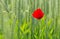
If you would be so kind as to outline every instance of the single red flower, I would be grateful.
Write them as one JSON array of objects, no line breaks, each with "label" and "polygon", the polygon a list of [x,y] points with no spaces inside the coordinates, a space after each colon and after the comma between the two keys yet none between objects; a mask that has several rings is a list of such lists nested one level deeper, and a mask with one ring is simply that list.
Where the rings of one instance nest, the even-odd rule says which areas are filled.
[{"label": "single red flower", "polygon": [[39,8],[37,9],[33,12],[32,16],[37,19],[41,19],[44,15],[43,11]]}]

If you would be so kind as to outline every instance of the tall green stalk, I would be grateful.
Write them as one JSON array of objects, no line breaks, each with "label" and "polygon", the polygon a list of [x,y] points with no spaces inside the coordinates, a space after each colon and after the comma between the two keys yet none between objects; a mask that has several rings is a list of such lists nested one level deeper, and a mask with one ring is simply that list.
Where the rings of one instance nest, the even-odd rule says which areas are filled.
[{"label": "tall green stalk", "polygon": [[20,0],[19,0],[18,5],[18,34],[17,32],[18,39],[20,39]]}]

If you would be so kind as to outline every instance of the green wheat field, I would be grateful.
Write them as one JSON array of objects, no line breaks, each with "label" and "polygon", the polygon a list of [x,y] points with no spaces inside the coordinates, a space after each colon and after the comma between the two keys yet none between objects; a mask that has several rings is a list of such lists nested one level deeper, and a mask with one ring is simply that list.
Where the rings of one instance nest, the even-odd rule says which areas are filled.
[{"label": "green wheat field", "polygon": [[[0,39],[60,39],[60,0],[0,0]],[[36,8],[41,8],[44,13],[44,17],[42,19],[38,20],[32,17],[32,14],[35,9],[38,9]]]}]

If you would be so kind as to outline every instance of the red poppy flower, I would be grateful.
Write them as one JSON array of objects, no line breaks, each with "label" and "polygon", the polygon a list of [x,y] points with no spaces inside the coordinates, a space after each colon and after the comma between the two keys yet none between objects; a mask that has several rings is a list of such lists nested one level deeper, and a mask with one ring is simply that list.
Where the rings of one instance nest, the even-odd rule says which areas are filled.
[{"label": "red poppy flower", "polygon": [[44,15],[43,11],[39,8],[37,9],[33,12],[32,16],[37,19],[41,19]]}]

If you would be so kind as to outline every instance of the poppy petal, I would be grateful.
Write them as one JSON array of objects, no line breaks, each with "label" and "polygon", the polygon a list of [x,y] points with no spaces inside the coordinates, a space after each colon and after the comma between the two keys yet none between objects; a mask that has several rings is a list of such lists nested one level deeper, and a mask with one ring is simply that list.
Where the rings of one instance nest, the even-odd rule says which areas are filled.
[{"label": "poppy petal", "polygon": [[35,10],[34,11],[32,15],[33,17],[37,19],[41,19],[44,15],[43,11],[39,8]]}]

